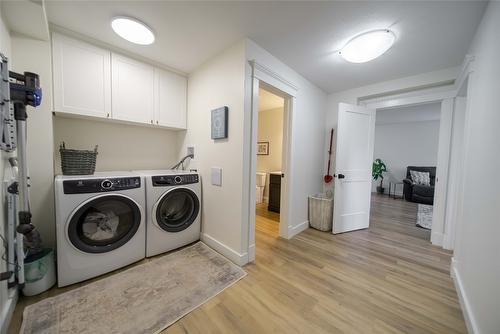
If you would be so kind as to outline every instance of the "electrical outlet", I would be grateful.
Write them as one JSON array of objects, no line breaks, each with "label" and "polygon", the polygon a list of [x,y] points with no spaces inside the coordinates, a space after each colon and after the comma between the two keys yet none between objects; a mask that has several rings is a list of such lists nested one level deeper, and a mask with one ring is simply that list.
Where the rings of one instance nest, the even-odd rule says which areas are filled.
[{"label": "electrical outlet", "polygon": [[195,147],[193,146],[188,146],[187,149],[187,155],[191,155],[193,156],[192,159],[194,159],[195,153]]}]

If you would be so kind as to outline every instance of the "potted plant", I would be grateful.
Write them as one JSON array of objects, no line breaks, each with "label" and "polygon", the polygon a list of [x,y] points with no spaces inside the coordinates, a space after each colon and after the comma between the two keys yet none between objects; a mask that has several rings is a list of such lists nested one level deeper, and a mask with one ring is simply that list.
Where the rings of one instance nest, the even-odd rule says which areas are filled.
[{"label": "potted plant", "polygon": [[382,194],[385,190],[383,186],[383,182],[384,176],[383,178],[383,173],[387,171],[386,165],[385,164],[381,159],[377,158],[373,163],[372,170],[372,176],[375,181],[379,179],[380,177],[380,185],[376,187],[377,192]]}]

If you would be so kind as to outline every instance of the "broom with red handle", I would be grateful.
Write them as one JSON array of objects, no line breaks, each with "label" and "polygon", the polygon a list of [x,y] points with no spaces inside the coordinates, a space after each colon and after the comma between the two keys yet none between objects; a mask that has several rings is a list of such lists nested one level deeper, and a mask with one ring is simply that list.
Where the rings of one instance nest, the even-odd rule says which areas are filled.
[{"label": "broom with red handle", "polygon": [[328,154],[328,164],[327,173],[324,177],[324,181],[325,183],[329,183],[333,180],[333,176],[331,175],[330,175],[331,157],[332,151],[332,147],[333,135],[334,131],[335,130],[331,129],[330,136],[330,142]]}]

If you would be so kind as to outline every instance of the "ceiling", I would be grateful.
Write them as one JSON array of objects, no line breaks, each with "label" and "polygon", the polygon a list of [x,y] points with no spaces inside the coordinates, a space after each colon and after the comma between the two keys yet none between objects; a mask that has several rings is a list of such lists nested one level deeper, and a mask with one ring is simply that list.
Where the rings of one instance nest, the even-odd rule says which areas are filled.
[{"label": "ceiling", "polygon": [[[257,1],[253,2],[241,1],[222,2],[202,1],[198,2],[144,1],[62,1],[47,0],[46,8],[49,21],[55,24],[140,55],[186,73],[191,72],[204,62],[242,38],[248,37],[325,91],[333,92],[373,83],[440,69],[460,65],[467,51],[486,4],[480,1],[397,1],[393,2],[373,1],[366,2],[352,1],[313,2]],[[364,64],[351,64],[346,62],[334,52],[340,48],[351,38],[361,32],[381,28],[391,28],[397,36],[396,44],[382,57]],[[156,32],[156,42],[149,46],[136,46],[118,37],[110,28],[110,18],[120,15],[134,16],[147,24]]]},{"label": "ceiling", "polygon": [[262,111],[270,110],[284,107],[284,99],[281,97],[271,93],[263,89],[259,89],[259,112]]}]

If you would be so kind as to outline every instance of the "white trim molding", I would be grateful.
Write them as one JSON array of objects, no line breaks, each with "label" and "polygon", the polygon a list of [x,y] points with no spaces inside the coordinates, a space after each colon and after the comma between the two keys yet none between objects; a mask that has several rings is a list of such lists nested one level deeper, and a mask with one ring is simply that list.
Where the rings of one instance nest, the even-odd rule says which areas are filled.
[{"label": "white trim molding", "polygon": [[297,95],[297,91],[299,90],[298,86],[283,77],[274,71],[264,65],[259,63],[255,60],[250,60],[249,63],[253,69],[253,76],[258,79],[265,82],[270,85],[294,97]]},{"label": "white trim molding", "polygon": [[432,232],[431,230],[431,241],[432,245],[438,246],[442,246],[443,244],[443,240],[444,236],[443,233],[437,232]]},{"label": "white trim molding", "polygon": [[465,57],[465,58],[460,71],[456,80],[455,81],[454,87],[456,92],[456,95],[458,95],[465,81],[467,80],[470,73],[473,72],[474,56],[469,54],[468,53]]},{"label": "white trim molding", "polygon": [[401,94],[392,95],[388,95],[371,99],[358,99],[358,104],[369,108],[382,109],[386,109],[397,108],[403,106],[410,106],[424,104],[428,103],[439,102],[445,99],[456,97],[456,92],[452,83],[445,86],[441,86],[423,90],[418,90]]},{"label": "white trim molding", "polygon": [[459,273],[457,264],[459,263],[453,258],[452,258],[451,263],[451,267],[450,274],[453,279],[455,286],[457,292],[467,328],[469,334],[481,334],[476,320],[474,316],[472,311],[472,307],[467,296]]},{"label": "white trim molding", "polygon": [[232,249],[228,246],[217,240],[213,237],[203,232],[200,239],[207,245],[237,265],[242,266],[248,263],[248,253],[244,253],[242,254]]},{"label": "white trim molding", "polygon": [[[2,308],[0,311],[0,334],[7,334],[8,328],[14,312],[18,299],[18,292],[17,287],[8,298],[2,306]],[[8,291],[9,295],[11,291]]]},{"label": "white trim molding", "polygon": [[294,226],[289,225],[288,228],[288,239],[292,239],[291,238],[307,229],[309,226],[309,221],[306,221]]},{"label": "white trim molding", "polygon": [[256,247],[255,243],[253,244],[251,244],[248,248],[248,258],[247,262],[250,262],[255,261],[256,253]]}]

